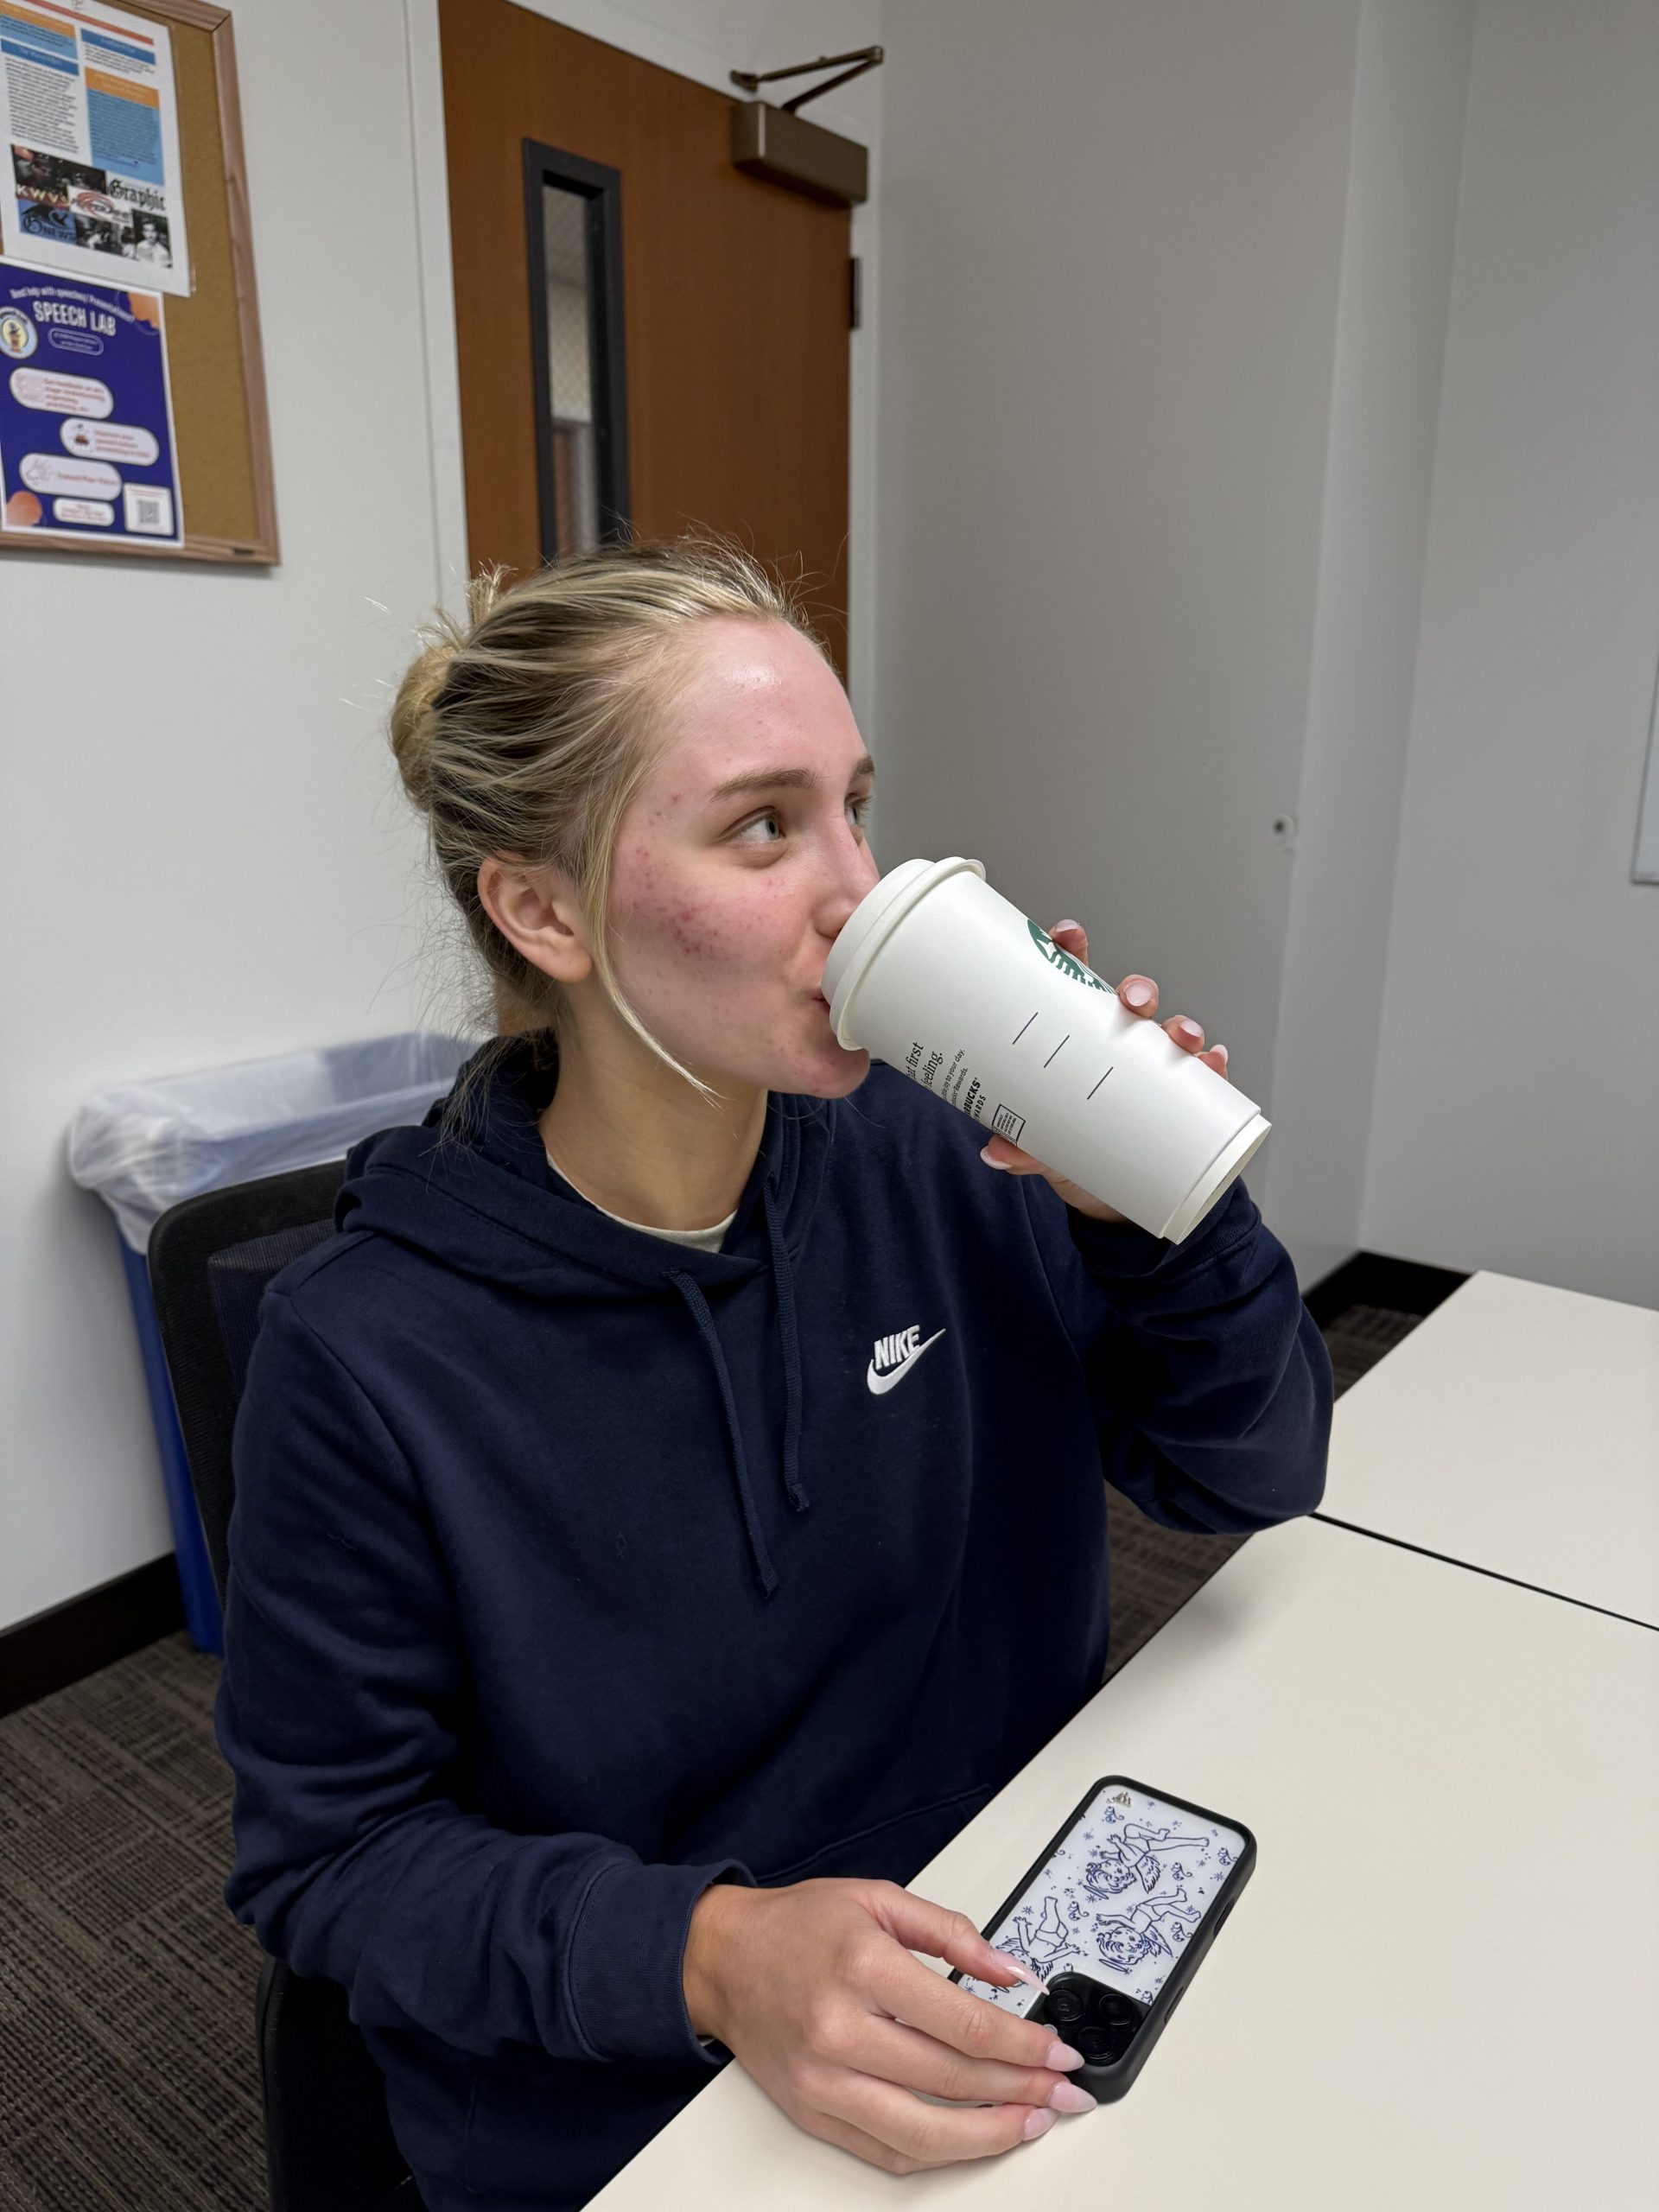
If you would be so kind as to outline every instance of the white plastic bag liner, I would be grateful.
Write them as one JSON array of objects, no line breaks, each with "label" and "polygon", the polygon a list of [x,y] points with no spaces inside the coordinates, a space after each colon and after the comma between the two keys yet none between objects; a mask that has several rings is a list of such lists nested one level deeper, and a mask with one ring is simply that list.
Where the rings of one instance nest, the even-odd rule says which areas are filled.
[{"label": "white plastic bag liner", "polygon": [[131,1250],[145,1253],[153,1224],[168,1207],[204,1191],[337,1160],[359,1139],[388,1127],[421,1124],[432,1103],[448,1094],[459,1067],[483,1042],[416,1031],[113,1087],[84,1102],[71,1125],[68,1165],[73,1180],[102,1196],[116,1214],[121,1234]]}]

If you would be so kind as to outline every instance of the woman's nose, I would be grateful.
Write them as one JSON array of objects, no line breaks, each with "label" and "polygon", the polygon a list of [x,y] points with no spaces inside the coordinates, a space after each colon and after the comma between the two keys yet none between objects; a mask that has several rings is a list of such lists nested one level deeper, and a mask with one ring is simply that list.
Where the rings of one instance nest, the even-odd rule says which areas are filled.
[{"label": "woman's nose", "polygon": [[836,884],[835,895],[829,905],[830,935],[837,934],[848,918],[880,879],[881,870],[867,848],[861,848]]}]

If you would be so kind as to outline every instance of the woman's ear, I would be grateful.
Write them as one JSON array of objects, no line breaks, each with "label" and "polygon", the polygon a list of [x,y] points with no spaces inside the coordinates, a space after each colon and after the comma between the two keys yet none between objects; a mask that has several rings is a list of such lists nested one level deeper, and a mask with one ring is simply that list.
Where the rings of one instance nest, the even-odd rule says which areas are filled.
[{"label": "woman's ear", "polygon": [[509,856],[492,856],[480,867],[478,881],[479,900],[499,931],[526,960],[563,985],[582,982],[594,965],[586,937],[580,902],[563,872],[550,865],[534,868]]}]

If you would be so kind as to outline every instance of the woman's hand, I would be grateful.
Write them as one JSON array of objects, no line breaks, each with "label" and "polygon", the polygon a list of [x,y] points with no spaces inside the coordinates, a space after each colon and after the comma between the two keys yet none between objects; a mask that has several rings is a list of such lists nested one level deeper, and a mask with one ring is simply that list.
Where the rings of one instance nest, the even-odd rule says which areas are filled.
[{"label": "woman's hand", "polygon": [[[884,1880],[816,1878],[774,1888],[713,1884],[694,1905],[683,1967],[687,2005],[694,2028],[724,2043],[774,2102],[805,2131],[895,2175],[999,2153],[1046,2131],[1058,2111],[1086,2110],[1096,2101],[1064,2075],[1084,2061],[1045,2025],[1023,2019],[951,1982],[910,1955],[919,1950],[1001,1987],[1035,1978],[985,1940],[968,1918]],[[988,2101],[958,2109],[922,2102],[912,2091],[946,2099]]]},{"label": "woman's hand", "polygon": [[[1122,1222],[1127,1218],[1071,1180],[1049,1169],[1033,1156],[1001,1136],[993,1136],[980,1154],[988,1165],[1016,1173],[1040,1173],[1076,1211],[1105,1222]],[[1203,1028],[1186,1017],[1173,1017],[1161,1025],[1176,1043],[1227,1079],[1228,1050],[1221,1044],[1205,1050]],[[1156,1015],[1159,995],[1157,984],[1149,977],[1131,974],[1119,984],[1117,995],[1132,1014],[1149,1019]],[[1048,933],[1056,944],[1087,964],[1087,933],[1077,922],[1068,920],[1056,924]]]}]

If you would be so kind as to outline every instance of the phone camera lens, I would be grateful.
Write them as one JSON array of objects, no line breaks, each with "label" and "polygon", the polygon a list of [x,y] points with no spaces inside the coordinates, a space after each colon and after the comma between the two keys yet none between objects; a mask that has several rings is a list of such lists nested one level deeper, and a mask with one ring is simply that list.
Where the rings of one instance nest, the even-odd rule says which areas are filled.
[{"label": "phone camera lens", "polygon": [[1075,2044],[1087,2061],[1098,2063],[1110,2057],[1111,2038],[1104,2031],[1096,2028],[1085,2028],[1074,2037]]},{"label": "phone camera lens", "polygon": [[1085,1999],[1082,1993],[1073,1988],[1052,1988],[1048,1992],[1046,2009],[1050,2024],[1058,2026],[1072,2024],[1084,2018],[1086,2009]]}]

